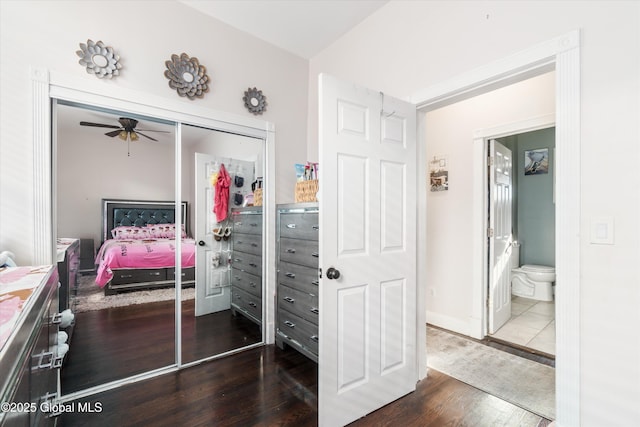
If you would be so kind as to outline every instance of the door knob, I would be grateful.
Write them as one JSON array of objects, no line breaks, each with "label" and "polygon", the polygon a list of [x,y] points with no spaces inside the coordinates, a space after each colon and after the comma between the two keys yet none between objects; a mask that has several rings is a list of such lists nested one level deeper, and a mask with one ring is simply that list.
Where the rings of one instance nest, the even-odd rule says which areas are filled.
[{"label": "door knob", "polygon": [[206,243],[202,240],[201,239],[198,243],[199,246],[205,246]]},{"label": "door knob", "polygon": [[338,279],[340,276],[340,271],[332,267],[331,267],[327,270],[326,275],[329,280]]}]

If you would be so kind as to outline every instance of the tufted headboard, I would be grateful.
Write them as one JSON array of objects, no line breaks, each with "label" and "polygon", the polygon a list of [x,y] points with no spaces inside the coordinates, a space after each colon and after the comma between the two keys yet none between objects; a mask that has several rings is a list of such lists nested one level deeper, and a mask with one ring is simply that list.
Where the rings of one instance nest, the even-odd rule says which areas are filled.
[{"label": "tufted headboard", "polygon": [[[145,226],[148,224],[168,224],[175,223],[175,203],[172,201],[143,201],[112,199],[102,199],[102,239],[105,241],[112,238],[111,233],[112,229],[119,226]],[[181,202],[182,223],[188,235],[190,235],[187,211],[187,202]]]}]

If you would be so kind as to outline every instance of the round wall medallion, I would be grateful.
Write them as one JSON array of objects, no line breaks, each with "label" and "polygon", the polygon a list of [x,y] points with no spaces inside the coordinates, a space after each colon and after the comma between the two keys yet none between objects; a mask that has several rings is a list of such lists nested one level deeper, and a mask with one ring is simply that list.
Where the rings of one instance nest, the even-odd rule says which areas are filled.
[{"label": "round wall medallion", "polygon": [[106,47],[102,41],[95,43],[89,39],[86,44],[80,42],[80,49],[76,53],[80,58],[79,63],[86,68],[87,73],[94,74],[99,78],[111,78],[118,75],[122,66],[119,62],[120,57],[114,51],[111,47]]},{"label": "round wall medallion", "polygon": [[165,62],[167,69],[164,73],[165,77],[169,80],[169,86],[177,91],[180,96],[185,96],[192,100],[196,98],[202,98],[209,89],[208,84],[209,78],[206,73],[206,67],[200,65],[198,59],[194,57],[190,58],[185,52],[180,55],[173,54],[170,61]]},{"label": "round wall medallion", "polygon": [[248,90],[244,92],[243,100],[246,108],[253,114],[262,114],[266,109],[266,97],[262,93],[262,91],[258,90],[254,87],[255,88],[248,88]]}]

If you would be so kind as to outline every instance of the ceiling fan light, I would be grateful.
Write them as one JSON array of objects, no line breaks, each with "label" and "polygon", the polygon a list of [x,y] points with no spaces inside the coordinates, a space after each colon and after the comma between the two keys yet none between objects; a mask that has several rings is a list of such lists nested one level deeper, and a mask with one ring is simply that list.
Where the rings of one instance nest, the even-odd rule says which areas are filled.
[{"label": "ceiling fan light", "polygon": [[124,130],[123,130],[119,133],[118,137],[124,141],[128,140],[127,139],[127,135],[128,135],[126,131]]},{"label": "ceiling fan light", "polygon": [[139,138],[138,134],[134,132],[131,132],[130,135],[130,139],[133,141],[137,141]]}]

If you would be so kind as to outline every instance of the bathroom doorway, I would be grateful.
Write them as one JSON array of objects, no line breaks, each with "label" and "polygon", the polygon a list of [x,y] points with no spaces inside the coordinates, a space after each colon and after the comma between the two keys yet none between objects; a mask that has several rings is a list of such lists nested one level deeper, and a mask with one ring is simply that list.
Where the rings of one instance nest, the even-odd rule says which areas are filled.
[{"label": "bathroom doorway", "polygon": [[[544,355],[555,357],[555,312],[554,287],[534,280],[529,280],[529,265],[538,270],[553,271],[555,264],[555,128],[551,126],[487,140],[487,153],[492,153],[492,140],[512,156],[505,162],[511,166],[509,190],[505,191],[504,185],[488,176],[487,197],[491,207],[488,211],[488,239],[487,258],[489,265],[502,265],[504,273],[502,285],[507,291],[507,295],[492,291],[497,280],[488,279],[490,300],[487,306],[489,322],[501,306],[508,310],[500,322],[489,326],[488,331],[489,338]],[[487,172],[497,168],[504,172],[505,159],[487,161]],[[500,236],[493,229],[510,222],[510,232]],[[488,268],[490,276],[497,268]],[[496,256],[495,251],[505,255],[501,258]],[[506,297],[509,301],[500,301]],[[545,279],[553,278],[552,274]]]}]

